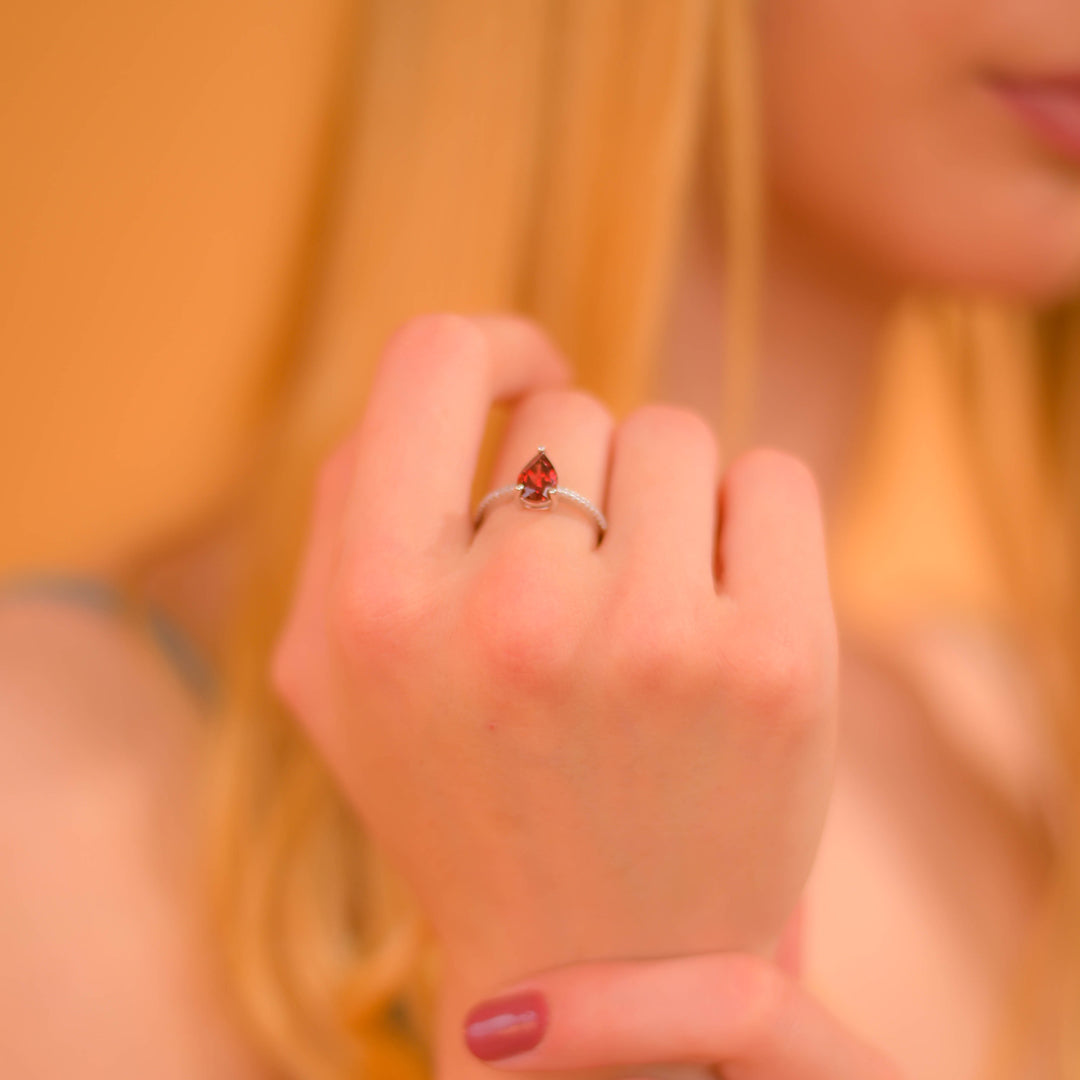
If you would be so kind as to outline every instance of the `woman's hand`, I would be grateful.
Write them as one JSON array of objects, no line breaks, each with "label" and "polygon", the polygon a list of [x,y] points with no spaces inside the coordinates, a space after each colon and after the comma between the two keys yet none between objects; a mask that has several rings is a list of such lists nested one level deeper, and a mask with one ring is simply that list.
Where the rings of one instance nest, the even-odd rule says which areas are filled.
[{"label": "woman's hand", "polygon": [[[520,972],[583,959],[660,956],[735,948],[766,953],[774,947],[812,865],[826,812],[833,770],[837,649],[818,496],[811,473],[797,460],[770,448],[750,450],[728,464],[721,489],[721,458],[708,424],[688,410],[659,403],[638,408],[617,425],[600,401],[569,386],[570,369],[533,326],[516,318],[433,316],[411,322],[386,346],[360,423],[322,468],[300,586],[273,659],[273,682],[318,747],[374,839],[414,889],[456,970],[468,970],[468,985],[492,985]],[[559,481],[605,509],[609,529],[598,546],[594,523],[570,503],[544,513],[497,505],[474,533],[469,496],[489,408],[496,400],[516,400],[491,484],[509,484],[542,443],[559,472]]]},{"label": "woman's hand", "polygon": [[[477,1004],[466,1015],[463,1043],[474,1057],[490,1066],[521,1072],[575,1071],[627,1066],[619,1075],[662,1077],[683,1075],[662,1063],[708,1064],[727,1080],[899,1080],[898,1067],[847,1030],[784,971],[756,955],[732,952],[660,960],[591,962],[545,971],[501,989],[498,997]],[[466,1070],[441,1063],[439,1075],[455,1079]]]}]

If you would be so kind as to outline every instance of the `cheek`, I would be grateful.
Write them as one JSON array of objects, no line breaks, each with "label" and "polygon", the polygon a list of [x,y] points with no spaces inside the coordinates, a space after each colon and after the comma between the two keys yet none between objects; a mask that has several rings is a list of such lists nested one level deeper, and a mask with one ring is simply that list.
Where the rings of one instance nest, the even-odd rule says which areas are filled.
[{"label": "cheek", "polygon": [[901,285],[989,291],[1032,299],[1053,299],[1080,282],[1080,175],[1050,158],[1018,125],[980,80],[979,32],[970,2],[884,0],[860,5],[821,0],[812,5],[777,0],[765,6],[762,27],[765,131],[771,192],[781,221],[872,273]]}]

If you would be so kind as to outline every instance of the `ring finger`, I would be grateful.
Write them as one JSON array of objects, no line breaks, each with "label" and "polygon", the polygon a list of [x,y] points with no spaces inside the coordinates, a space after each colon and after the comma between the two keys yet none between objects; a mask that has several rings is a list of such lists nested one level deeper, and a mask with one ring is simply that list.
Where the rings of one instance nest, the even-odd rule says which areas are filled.
[{"label": "ring finger", "polygon": [[[588,498],[598,509],[603,509],[610,444],[615,422],[608,408],[599,399],[580,389],[544,390],[528,394],[515,405],[498,449],[492,475],[492,490],[516,483],[524,467],[535,458],[541,445],[555,471],[558,488],[569,488]],[[548,509],[524,508],[516,493],[496,500],[487,506],[473,541],[473,548],[483,554],[512,534],[534,536],[545,552],[560,547],[570,550],[590,550],[597,545],[597,524],[587,510],[570,499],[559,500],[557,492]]]}]

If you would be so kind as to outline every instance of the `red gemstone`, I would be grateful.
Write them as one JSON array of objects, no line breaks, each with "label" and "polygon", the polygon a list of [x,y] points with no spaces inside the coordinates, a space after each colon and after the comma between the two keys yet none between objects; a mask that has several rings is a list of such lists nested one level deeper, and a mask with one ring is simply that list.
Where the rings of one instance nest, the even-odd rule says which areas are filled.
[{"label": "red gemstone", "polygon": [[526,501],[535,504],[544,504],[550,501],[549,491],[557,485],[557,475],[553,465],[541,449],[530,461],[519,474],[517,482],[525,486],[520,496]]}]

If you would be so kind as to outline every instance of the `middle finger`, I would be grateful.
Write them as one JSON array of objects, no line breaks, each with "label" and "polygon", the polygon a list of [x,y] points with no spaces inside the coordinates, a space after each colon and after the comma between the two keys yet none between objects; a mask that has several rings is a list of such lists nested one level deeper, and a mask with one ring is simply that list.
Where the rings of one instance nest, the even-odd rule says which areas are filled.
[{"label": "middle finger", "polygon": [[609,557],[634,567],[635,580],[656,586],[662,596],[681,584],[716,591],[715,560],[721,457],[716,437],[706,420],[691,409],[655,401],[639,407],[624,418],[613,436],[608,502],[612,522],[611,535],[604,541]]}]

